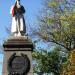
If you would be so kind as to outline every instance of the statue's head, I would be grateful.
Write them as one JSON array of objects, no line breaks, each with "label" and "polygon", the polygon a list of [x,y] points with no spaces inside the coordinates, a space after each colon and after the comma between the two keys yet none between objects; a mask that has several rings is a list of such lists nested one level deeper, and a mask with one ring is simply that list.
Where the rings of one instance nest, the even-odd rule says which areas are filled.
[{"label": "statue's head", "polygon": [[20,5],[20,0],[16,0],[16,4],[17,6]]},{"label": "statue's head", "polygon": [[21,1],[19,0],[15,0],[15,2],[17,1]]},{"label": "statue's head", "polygon": [[20,0],[15,0],[15,2],[20,3]]}]

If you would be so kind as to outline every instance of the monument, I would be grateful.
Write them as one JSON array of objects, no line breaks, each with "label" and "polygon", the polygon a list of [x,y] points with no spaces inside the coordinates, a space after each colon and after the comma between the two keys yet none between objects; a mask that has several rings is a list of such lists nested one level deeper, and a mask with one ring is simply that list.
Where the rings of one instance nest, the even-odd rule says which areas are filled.
[{"label": "monument", "polygon": [[11,8],[10,13],[12,15],[12,19],[11,34],[13,35],[9,36],[9,38],[5,41],[4,41],[3,45],[4,51],[4,55],[3,70],[2,75],[33,75],[32,60],[32,56],[31,52],[33,51],[33,44],[31,40],[31,38],[30,40],[27,34],[26,36],[26,28],[24,16],[25,11],[24,7],[20,4],[20,0],[16,0],[15,3]]}]

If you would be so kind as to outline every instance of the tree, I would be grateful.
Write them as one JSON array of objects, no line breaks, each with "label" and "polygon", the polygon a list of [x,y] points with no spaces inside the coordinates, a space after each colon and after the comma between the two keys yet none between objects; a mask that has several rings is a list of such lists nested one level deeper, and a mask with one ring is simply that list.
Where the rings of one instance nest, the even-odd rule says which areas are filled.
[{"label": "tree", "polygon": [[[66,62],[66,54],[64,58],[61,54],[61,48],[60,47],[56,47],[50,52],[49,50],[49,52],[46,50],[42,50],[42,49],[38,51],[36,49],[33,53],[33,60],[35,61],[34,66],[34,72],[38,74],[39,75],[43,75],[43,74],[47,75],[44,73],[48,73],[47,74],[52,72],[53,73],[55,74],[53,75],[60,75],[61,69],[61,64],[65,62]],[[61,63],[61,61],[62,61],[62,62]]]},{"label": "tree", "polygon": [[39,34],[37,35],[45,41],[55,43],[58,45],[59,45],[63,47],[69,51],[75,48],[75,8],[74,10],[75,6],[75,2],[74,0],[70,1],[71,0],[67,1],[69,0],[60,0],[62,1],[56,0],[43,0],[45,1],[44,5],[45,5],[43,10],[39,18],[39,30],[38,28],[36,32],[36,29],[34,33],[37,34]]}]

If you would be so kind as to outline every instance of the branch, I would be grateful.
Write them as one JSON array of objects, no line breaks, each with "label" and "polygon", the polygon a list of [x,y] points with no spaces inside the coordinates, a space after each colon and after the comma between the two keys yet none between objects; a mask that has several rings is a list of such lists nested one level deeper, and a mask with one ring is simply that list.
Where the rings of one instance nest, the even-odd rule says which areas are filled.
[{"label": "branch", "polygon": [[48,42],[52,42],[61,46],[65,48],[69,51],[71,49],[58,42],[54,40],[48,40]]}]

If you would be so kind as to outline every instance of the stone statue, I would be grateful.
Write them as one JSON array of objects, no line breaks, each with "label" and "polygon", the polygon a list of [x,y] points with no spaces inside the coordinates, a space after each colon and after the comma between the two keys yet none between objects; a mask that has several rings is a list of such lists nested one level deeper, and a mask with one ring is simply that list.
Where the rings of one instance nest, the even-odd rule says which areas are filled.
[{"label": "stone statue", "polygon": [[26,12],[25,11],[24,7],[20,4],[20,0],[16,0],[15,4],[13,5],[12,6],[10,12],[10,13],[12,16],[12,23],[11,32],[12,32],[14,36],[24,36],[26,32],[26,28],[25,24],[24,15],[22,15]]}]

